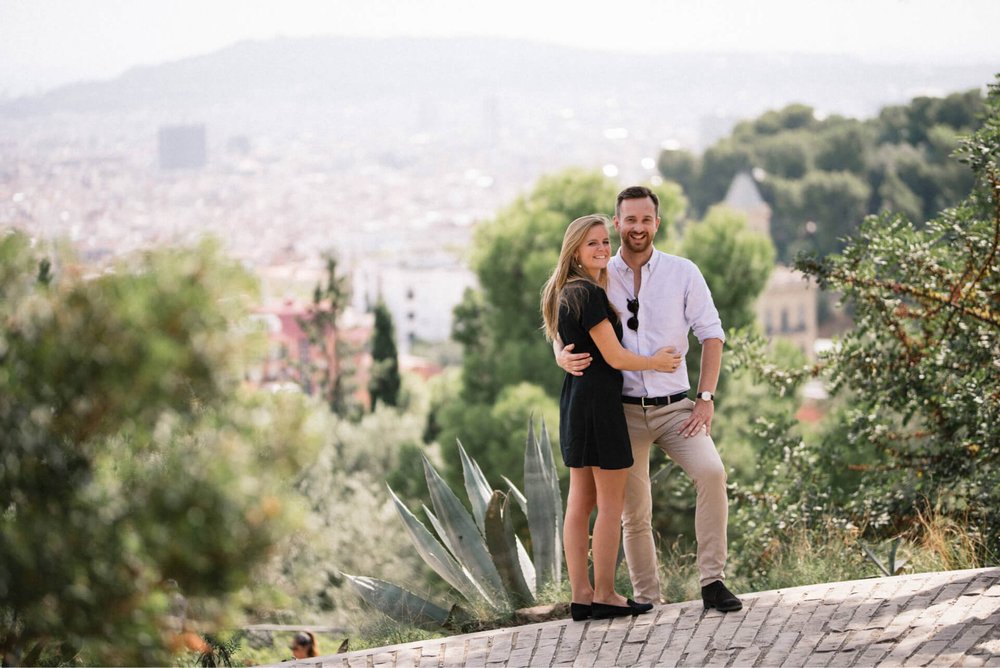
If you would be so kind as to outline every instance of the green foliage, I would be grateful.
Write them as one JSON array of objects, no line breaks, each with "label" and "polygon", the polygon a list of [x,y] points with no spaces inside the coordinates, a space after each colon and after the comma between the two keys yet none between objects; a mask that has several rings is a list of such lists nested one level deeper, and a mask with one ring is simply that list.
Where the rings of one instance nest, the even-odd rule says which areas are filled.
[{"label": "green foliage", "polygon": [[[543,588],[550,583],[557,583],[561,580],[562,562],[562,506],[560,486],[551,445],[544,419],[542,420],[540,437],[534,436],[533,419],[529,419],[524,465],[524,485],[525,493],[521,508],[527,518],[532,537],[532,548],[538,588]],[[515,495],[519,500],[521,495]]]},{"label": "green foliage", "polygon": [[938,98],[917,97],[907,106],[885,107],[876,118],[861,121],[833,115],[820,120],[809,106],[797,104],[764,113],[756,119],[739,123],[730,135],[708,148],[700,158],[684,151],[664,150],[658,162],[662,176],[682,184],[697,217],[721,200],[737,172],[760,168],[765,172],[758,185],[772,210],[772,234],[780,259],[790,261],[801,249],[823,255],[841,250],[843,238],[852,233],[866,215],[887,211],[904,213],[921,223],[967,195],[973,184],[966,171],[949,159],[959,137],[975,130],[980,125],[985,105],[978,89]]},{"label": "green foliage", "polygon": [[405,442],[400,445],[398,456],[398,464],[388,472],[385,478],[385,483],[404,499],[417,499],[422,492],[423,486],[419,477],[414,476],[413,472],[420,469],[423,459],[426,455],[425,448],[417,442]]},{"label": "green foliage", "polygon": [[733,139],[724,139],[706,150],[701,158],[696,190],[686,193],[691,200],[696,212],[706,211],[709,206],[722,200],[733,178],[737,173],[750,170],[754,165],[754,155],[751,148]]},{"label": "green foliage", "polygon": [[[443,427],[437,437],[444,461],[457,464],[446,469],[445,477],[453,484],[461,482],[461,470],[457,466],[459,459],[456,444],[460,439],[472,458],[480,462],[483,469],[494,476],[489,482],[496,487],[500,482],[499,476],[522,470],[523,452],[521,445],[527,438],[527,425],[530,417],[540,416],[549,424],[558,424],[558,403],[539,386],[526,383],[520,383],[503,389],[492,405],[463,403],[461,386],[453,386],[441,400],[435,413]],[[550,348],[547,364],[555,366]]]},{"label": "green foliage", "polygon": [[757,144],[757,154],[763,168],[770,175],[788,179],[800,179],[812,168],[812,155],[808,149],[810,136],[804,132],[799,132],[787,132],[760,139]]},{"label": "green foliage", "polygon": [[383,615],[373,615],[363,620],[362,633],[358,643],[351,642],[350,651],[354,651],[371,648],[398,645],[439,638],[446,634],[439,631],[435,632],[420,629],[410,624],[402,623],[396,621]]},{"label": "green foliage", "polygon": [[659,173],[666,179],[679,185],[684,192],[692,192],[698,173],[698,159],[689,152],[678,149],[664,149],[658,157],[657,166]]},{"label": "green foliage", "polygon": [[[759,555],[786,544],[783,537],[790,527],[812,532],[829,522],[871,544],[907,535],[910,543],[925,543],[929,536],[942,534],[939,525],[966,527],[960,534],[969,546],[960,562],[984,561],[1000,547],[1000,497],[997,493],[1000,409],[1000,315],[997,309],[1000,221],[1000,82],[991,86],[983,127],[963,142],[958,156],[970,167],[975,185],[969,197],[919,228],[899,215],[885,214],[867,218],[839,255],[800,258],[798,268],[816,277],[823,287],[839,292],[854,315],[855,325],[815,367],[787,371],[763,358],[760,343],[751,338],[734,344],[730,363],[747,368],[785,393],[811,375],[821,375],[834,395],[825,427],[817,433],[803,437],[789,415],[762,413],[757,421],[756,448],[760,458],[755,481],[734,487],[734,526],[745,527],[735,541],[741,551]],[[762,557],[744,575],[760,578],[774,565]],[[934,547],[939,563],[955,563],[947,551]]]},{"label": "green foliage", "polygon": [[234,665],[234,656],[241,648],[244,634],[239,632],[225,635],[205,634],[206,649],[201,653],[198,659],[198,665],[204,668],[214,668],[220,666],[225,666],[229,667]]},{"label": "green foliage", "polygon": [[998,527],[996,483],[999,436],[994,426],[1000,418],[1000,360],[998,342],[1000,318],[995,298],[1000,290],[997,271],[1000,240],[1000,199],[997,155],[1000,151],[1000,88],[994,85],[987,103],[990,114],[982,129],[964,142],[960,154],[977,179],[969,199],[918,229],[900,216],[869,218],[841,256],[799,262],[802,269],[815,275],[823,285],[840,291],[855,310],[855,329],[845,337],[829,364],[833,388],[865,387],[854,404],[855,417],[847,431],[848,438],[868,443],[879,455],[879,463],[865,478],[887,487],[892,493],[873,504],[894,523],[910,521],[922,498],[948,516],[966,512],[986,535],[996,536]]},{"label": "green foliage", "polygon": [[393,323],[391,315],[383,302],[379,301],[374,308],[374,331],[372,349],[373,364],[369,386],[373,411],[380,401],[388,406],[398,406],[401,383]]},{"label": "green foliage", "polygon": [[802,129],[813,129],[817,123],[813,109],[805,104],[791,104],[780,110],[774,110],[766,112],[757,119],[751,122],[740,124],[734,131],[734,136],[766,136],[777,135],[787,131],[792,131]]},{"label": "green foliage", "polygon": [[316,623],[339,625],[355,631],[363,614],[354,592],[343,576],[343,572],[384,572],[416,586],[434,589],[433,575],[408,548],[410,542],[398,529],[398,521],[384,481],[394,476],[410,484],[407,500],[424,490],[412,472],[420,470],[422,458],[435,453],[419,445],[424,416],[418,412],[380,408],[356,422],[339,418],[330,413],[319,398],[285,393],[281,413],[289,424],[299,425],[294,437],[299,445],[313,453],[297,475],[287,480],[302,500],[298,517],[300,530],[282,542],[266,572],[259,577],[284,593],[284,599],[257,606],[253,611],[256,618],[277,623]]},{"label": "green foliage", "polygon": [[[254,412],[240,392],[246,316],[256,288],[247,275],[208,242],[193,250],[165,250],[144,254],[98,275],[79,277],[70,264],[53,272],[34,255],[23,234],[6,232],[0,239],[0,421],[4,438],[0,482],[0,648],[5,657],[68,661],[80,650],[85,661],[106,664],[165,663],[183,625],[217,620],[232,610],[233,593],[245,586],[285,530],[287,505],[281,483],[309,453],[258,440],[255,427],[268,423],[271,416]],[[177,599],[186,596],[186,615],[178,612]]]},{"label": "green foliage", "polygon": [[860,176],[864,176],[869,160],[867,154],[872,148],[874,141],[874,131],[871,127],[853,119],[831,119],[825,122],[826,129],[820,136],[814,159],[815,168],[828,172],[848,172]]},{"label": "green foliage", "polygon": [[853,232],[855,226],[865,215],[871,193],[870,185],[848,171],[835,172],[812,172],[801,179],[798,219],[815,223],[815,233],[807,227],[803,238],[809,239],[810,245],[820,253],[827,253],[838,249],[842,238]]}]

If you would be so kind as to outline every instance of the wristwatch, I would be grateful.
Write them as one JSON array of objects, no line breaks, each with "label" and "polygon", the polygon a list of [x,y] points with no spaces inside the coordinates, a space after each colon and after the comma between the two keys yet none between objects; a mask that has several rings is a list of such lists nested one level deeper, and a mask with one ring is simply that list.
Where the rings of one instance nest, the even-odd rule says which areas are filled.
[{"label": "wristwatch", "polygon": [[696,398],[706,401],[714,401],[714,393],[707,391],[701,391],[696,394]]}]

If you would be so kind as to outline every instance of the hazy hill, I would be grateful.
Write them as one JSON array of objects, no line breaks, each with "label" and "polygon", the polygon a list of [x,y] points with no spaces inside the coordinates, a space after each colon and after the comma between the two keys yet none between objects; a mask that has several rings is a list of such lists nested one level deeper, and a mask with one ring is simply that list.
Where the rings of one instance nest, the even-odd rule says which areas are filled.
[{"label": "hazy hill", "polygon": [[498,39],[375,39],[319,37],[243,42],[210,54],[156,66],[134,68],[114,80],[82,83],[61,87],[40,95],[0,103],[0,114],[10,117],[36,116],[57,112],[122,112],[151,109],[191,112],[218,105],[263,108],[275,102],[323,106],[332,104],[431,99],[444,101],[491,96],[529,101],[614,96],[679,121],[711,113],[748,115],[797,100],[827,111],[855,115],[875,113],[880,106],[930,91],[945,93],[985,85],[1000,64],[971,64],[963,66],[879,64],[836,56],[699,54],[647,55],[605,52]]}]

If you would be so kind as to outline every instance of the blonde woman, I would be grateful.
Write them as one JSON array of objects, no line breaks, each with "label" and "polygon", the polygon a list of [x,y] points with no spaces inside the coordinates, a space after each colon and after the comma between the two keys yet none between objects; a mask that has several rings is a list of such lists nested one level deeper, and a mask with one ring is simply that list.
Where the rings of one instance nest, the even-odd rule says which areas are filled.
[{"label": "blonde woman", "polygon": [[[607,266],[611,256],[608,218],[596,214],[574,219],[565,232],[558,264],[543,289],[541,306],[546,337],[558,347],[574,345],[576,353],[588,352],[593,360],[585,375],[566,374],[560,400],[560,442],[564,463],[570,470],[570,483],[564,527],[564,549],[572,594],[571,613],[574,620],[634,615],[653,609],[651,604],[639,604],[615,592],[614,581],[626,481],[633,458],[621,401],[623,379],[620,370],[672,372],[681,361],[671,348],[662,348],[652,356],[640,356],[621,347],[622,323],[606,296]],[[594,584],[590,583],[587,564],[589,519],[596,504],[598,510],[593,532]]]}]

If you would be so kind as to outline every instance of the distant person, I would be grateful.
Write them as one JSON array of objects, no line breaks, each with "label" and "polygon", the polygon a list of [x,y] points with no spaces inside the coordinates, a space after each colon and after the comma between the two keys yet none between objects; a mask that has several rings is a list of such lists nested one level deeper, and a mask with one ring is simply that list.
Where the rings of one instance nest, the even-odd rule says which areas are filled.
[{"label": "distant person", "polygon": [[[623,544],[636,601],[658,604],[661,600],[656,550],[651,529],[652,505],[649,471],[649,450],[654,443],[679,465],[694,482],[697,491],[695,521],[699,575],[704,607],[727,611],[741,610],[742,603],[725,585],[728,509],[726,472],[710,433],[715,408],[714,399],[721,366],[724,332],[708,287],[697,265],[686,259],[654,250],[652,242],[660,224],[657,196],[648,188],[633,185],[617,196],[614,225],[622,240],[620,249],[607,266],[607,288],[611,306],[630,315],[622,345],[636,355],[668,345],[681,352],[680,373],[653,373],[625,368],[622,397],[634,461],[628,477],[623,516]],[[559,366],[570,374],[604,373],[593,351],[564,338],[565,348],[554,346]],[[692,330],[702,346],[701,369],[694,402],[688,397],[690,383],[683,355],[688,351],[688,335]]]},{"label": "distant person", "polygon": [[304,659],[318,656],[318,646],[314,632],[310,631],[302,631],[295,634],[289,647],[295,659]]},{"label": "distant person", "polygon": [[[682,362],[670,349],[657,350],[652,356],[640,356],[621,347],[622,325],[604,290],[608,280],[607,266],[611,256],[608,219],[599,215],[588,215],[571,222],[565,233],[557,266],[543,288],[541,304],[546,337],[560,347],[559,341],[591,354],[592,364],[585,375],[566,374],[560,400],[560,443],[564,463],[570,470],[570,484],[564,526],[564,549],[572,594],[571,615],[574,620],[635,615],[652,610],[651,603],[638,603],[615,592],[614,583],[626,483],[633,460],[628,431],[621,406],[622,374],[618,369],[672,371]],[[592,586],[588,573],[589,519],[596,504],[597,512],[592,544],[594,579]]]}]

